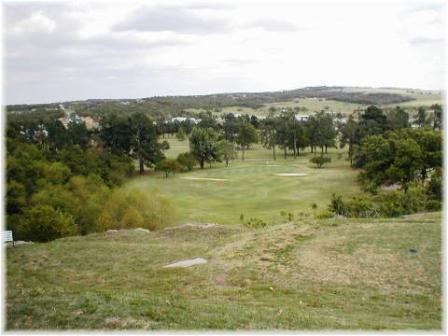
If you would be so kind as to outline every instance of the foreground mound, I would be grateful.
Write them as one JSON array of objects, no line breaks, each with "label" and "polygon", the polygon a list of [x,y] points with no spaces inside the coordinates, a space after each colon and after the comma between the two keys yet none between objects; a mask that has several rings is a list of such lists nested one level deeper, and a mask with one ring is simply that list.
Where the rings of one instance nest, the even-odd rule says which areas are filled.
[{"label": "foreground mound", "polygon": [[[205,229],[198,224],[143,234],[134,230],[129,230],[63,239],[46,244],[34,244],[7,249],[7,329],[284,329],[441,329],[441,214],[422,214],[399,219],[361,220],[336,219],[283,224],[260,230],[250,230],[236,226],[215,225]],[[202,257],[208,261],[190,268],[164,268],[169,262]]]}]

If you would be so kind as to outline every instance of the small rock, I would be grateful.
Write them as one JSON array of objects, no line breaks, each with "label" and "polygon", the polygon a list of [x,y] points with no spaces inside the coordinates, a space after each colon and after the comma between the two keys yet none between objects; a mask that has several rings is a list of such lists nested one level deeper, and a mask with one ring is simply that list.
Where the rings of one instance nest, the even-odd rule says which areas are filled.
[{"label": "small rock", "polygon": [[114,233],[118,232],[118,230],[112,229],[105,231],[108,233]]},{"label": "small rock", "polygon": [[180,267],[184,268],[189,267],[196,265],[208,263],[206,262],[208,261],[202,258],[195,258],[193,259],[185,260],[177,262],[168,265],[162,266],[165,268]]},{"label": "small rock", "polygon": [[410,247],[409,252],[413,253],[417,253],[419,251],[415,248],[411,248]]},{"label": "small rock", "polygon": [[137,231],[146,233],[150,233],[150,230],[142,228],[136,228],[135,231]]}]

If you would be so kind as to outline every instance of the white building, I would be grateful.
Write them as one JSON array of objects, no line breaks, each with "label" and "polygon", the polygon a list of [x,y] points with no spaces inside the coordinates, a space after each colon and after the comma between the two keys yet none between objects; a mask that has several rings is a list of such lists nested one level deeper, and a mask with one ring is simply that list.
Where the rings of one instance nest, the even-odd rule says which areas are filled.
[{"label": "white building", "polygon": [[295,118],[298,121],[307,121],[309,119],[309,115],[297,114],[296,113]]},{"label": "white building", "polygon": [[171,120],[171,122],[186,122],[188,120],[194,123],[194,124],[198,124],[201,120],[196,118],[184,117],[173,117]]}]

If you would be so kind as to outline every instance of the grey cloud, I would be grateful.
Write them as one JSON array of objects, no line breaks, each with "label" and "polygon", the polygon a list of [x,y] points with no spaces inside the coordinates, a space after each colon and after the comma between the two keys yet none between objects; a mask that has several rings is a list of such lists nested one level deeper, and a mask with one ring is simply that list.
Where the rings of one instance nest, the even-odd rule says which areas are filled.
[{"label": "grey cloud", "polygon": [[[123,68],[123,64],[132,59],[141,60],[148,56],[157,49],[180,46],[189,43],[178,36],[167,36],[159,38],[153,35],[151,40],[143,39],[132,32],[113,32],[98,34],[85,38],[78,33],[83,26],[83,15],[74,15],[74,13],[81,14],[78,9],[74,9],[66,5],[39,3],[9,3],[5,6],[4,37],[4,45],[5,75],[8,80],[12,78],[31,80],[32,76],[40,79],[59,74],[68,69],[78,73],[91,73],[97,69],[113,72]],[[18,31],[14,29],[15,25],[28,19],[37,11],[55,22],[55,29],[50,32],[40,31]]]},{"label": "grey cloud", "polygon": [[113,26],[112,29],[116,31],[127,31],[156,32],[169,31],[184,34],[206,34],[226,32],[231,28],[226,20],[201,16],[199,12],[191,9],[172,7],[143,7],[133,13],[127,18]]}]

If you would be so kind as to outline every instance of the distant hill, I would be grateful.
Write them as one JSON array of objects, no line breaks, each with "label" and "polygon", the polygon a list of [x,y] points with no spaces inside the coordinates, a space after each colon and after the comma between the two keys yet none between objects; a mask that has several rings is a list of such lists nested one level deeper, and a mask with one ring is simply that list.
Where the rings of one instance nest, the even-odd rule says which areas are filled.
[{"label": "distant hill", "polygon": [[5,108],[11,113],[57,111],[62,112],[64,108],[81,113],[100,115],[105,111],[135,111],[139,110],[156,115],[165,115],[169,114],[176,115],[183,113],[188,109],[205,110],[218,110],[223,108],[236,107],[252,109],[254,111],[272,104],[308,99],[326,100],[351,104],[366,105],[380,105],[385,106],[395,104],[404,104],[408,106],[418,106],[423,103],[436,102],[442,101],[441,92],[401,88],[386,88],[327,86],[320,86],[316,87],[308,87],[290,90],[258,92],[242,92],[179,96],[160,96],[132,99],[91,99],[58,103],[9,105]]}]

